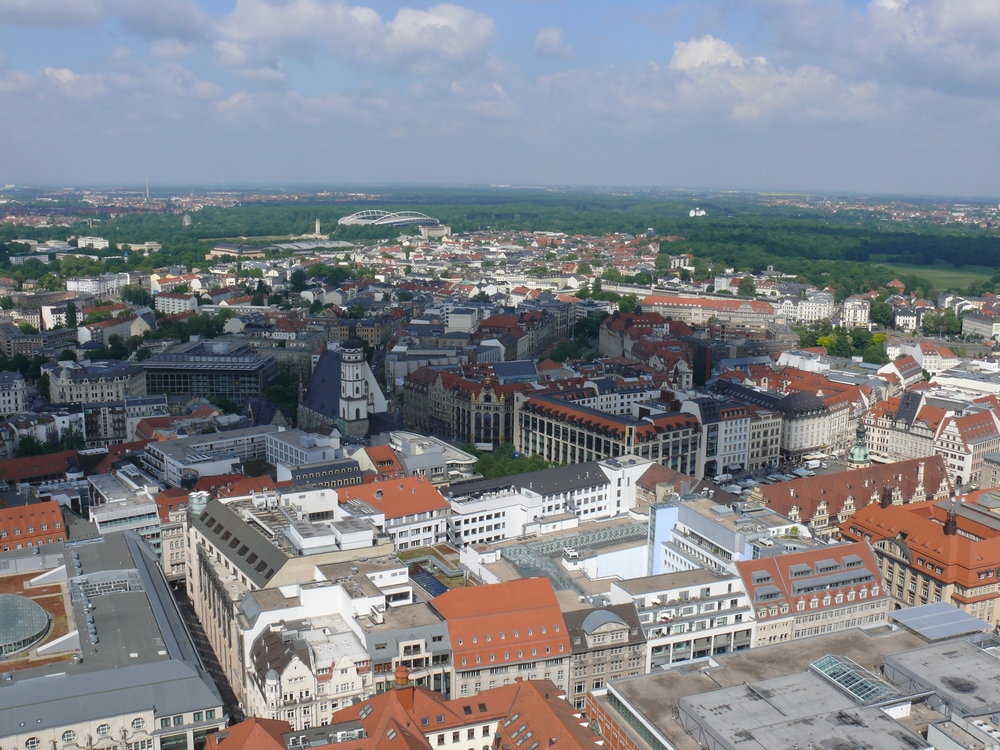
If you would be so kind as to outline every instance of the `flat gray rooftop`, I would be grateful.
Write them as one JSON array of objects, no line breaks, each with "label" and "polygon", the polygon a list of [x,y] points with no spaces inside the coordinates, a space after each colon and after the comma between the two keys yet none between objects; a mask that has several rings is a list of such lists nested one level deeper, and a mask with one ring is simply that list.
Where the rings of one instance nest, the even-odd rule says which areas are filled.
[{"label": "flat gray rooftop", "polygon": [[964,639],[957,639],[933,644],[885,657],[885,675],[897,685],[901,684],[915,692],[920,689],[933,690],[957,711],[976,714],[1000,712],[1000,661],[995,650],[987,651]]},{"label": "flat gray rooftop", "polygon": [[922,741],[876,707],[860,708],[849,698],[810,672],[800,672],[753,684],[721,689],[684,698],[678,702],[680,721],[692,732],[707,730],[722,740],[721,747],[744,750],[782,750],[796,746],[822,748],[851,748],[874,747],[880,750],[916,750]]},{"label": "flat gray rooftop", "polygon": [[941,640],[983,632],[990,627],[987,623],[947,602],[934,602],[928,604],[889,612],[889,618],[929,641]]},{"label": "flat gray rooftop", "polygon": [[[30,720],[33,727],[40,729],[72,723],[83,723],[129,711],[144,711],[155,705],[157,716],[204,708],[221,707],[222,702],[195,649],[158,564],[156,555],[135,532],[116,532],[102,538],[73,541],[59,547],[68,569],[71,606],[68,616],[71,631],[79,628],[81,663],[69,660],[13,671],[10,679],[0,683],[0,738],[23,732],[22,722]],[[90,644],[87,623],[86,601],[91,603],[98,644]],[[81,573],[76,575],[74,554],[79,558]]]},{"label": "flat gray rooftop", "polygon": [[379,624],[372,624],[369,618],[363,618],[359,621],[366,632],[375,633],[403,629],[438,625],[444,628],[444,621],[430,607],[426,602],[422,602],[396,607],[388,607],[384,614],[384,622]]},{"label": "flat gray rooftop", "polygon": [[650,576],[620,581],[615,584],[628,593],[635,595],[652,593],[678,587],[703,585],[719,581],[737,579],[736,575],[717,575],[708,570],[702,569]]},{"label": "flat gray rooftop", "polygon": [[[889,654],[926,645],[923,640],[905,630],[876,636],[858,628],[838,633],[797,640],[787,643],[760,647],[715,658],[720,667],[710,669],[711,677],[694,667],[691,671],[675,669],[614,681],[610,687],[655,726],[678,750],[697,750],[700,746],[673,717],[674,708],[680,699],[726,688],[737,687],[807,671],[810,664],[825,654],[835,654],[848,657],[866,669],[875,670]],[[800,748],[806,746],[799,737]],[[633,733],[630,737],[640,739]]]}]

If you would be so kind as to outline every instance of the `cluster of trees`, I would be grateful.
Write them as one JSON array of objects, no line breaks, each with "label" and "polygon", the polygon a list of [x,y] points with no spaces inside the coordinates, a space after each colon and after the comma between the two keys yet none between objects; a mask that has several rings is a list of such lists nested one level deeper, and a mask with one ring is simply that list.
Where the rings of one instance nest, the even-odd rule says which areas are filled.
[{"label": "cluster of trees", "polygon": [[948,309],[942,314],[932,313],[928,313],[924,315],[921,321],[922,328],[925,333],[929,335],[960,335],[962,327],[961,319],[955,315],[954,310]]},{"label": "cluster of trees", "polygon": [[550,468],[551,464],[538,455],[527,457],[516,453],[513,444],[506,443],[489,452],[481,452],[471,445],[463,445],[461,449],[479,457],[475,469],[487,479],[491,479]]},{"label": "cluster of trees", "polygon": [[82,434],[71,429],[63,432],[60,438],[54,442],[41,441],[31,435],[21,437],[18,441],[15,457],[20,458],[44,455],[69,450],[80,450],[85,448],[85,440]]},{"label": "cluster of trees", "polygon": [[553,347],[547,354],[543,354],[539,359],[540,362],[547,358],[560,363],[570,360],[574,360],[583,358],[592,359],[599,357],[599,353],[592,348],[586,336],[579,336],[575,338],[562,340]]},{"label": "cluster of trees", "polygon": [[584,288],[578,291],[574,296],[580,299],[591,299],[618,303],[619,309],[623,312],[634,312],[635,308],[639,301],[637,295],[631,294],[621,295],[617,293],[603,290],[602,280],[599,278],[594,280],[593,284],[591,289]]},{"label": "cluster of trees", "polygon": [[268,400],[280,409],[291,412],[294,416],[297,410],[300,381],[300,376],[289,367],[288,363],[282,362],[279,368],[279,374],[265,392]]},{"label": "cluster of trees", "polygon": [[883,345],[887,338],[886,334],[875,334],[865,329],[850,330],[841,327],[833,329],[829,321],[824,321],[809,328],[797,329],[802,347],[811,347],[820,346],[825,347],[831,356],[847,358],[854,356],[861,356],[865,362],[876,364],[887,364],[890,360],[885,353]]}]

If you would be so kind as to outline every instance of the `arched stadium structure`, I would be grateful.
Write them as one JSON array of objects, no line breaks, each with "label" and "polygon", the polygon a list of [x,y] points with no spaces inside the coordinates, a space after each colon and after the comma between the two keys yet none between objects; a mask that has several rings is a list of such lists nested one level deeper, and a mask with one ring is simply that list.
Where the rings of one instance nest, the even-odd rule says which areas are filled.
[{"label": "arched stadium structure", "polygon": [[439,220],[418,212],[411,211],[393,212],[381,210],[363,210],[351,215],[343,217],[338,220],[338,225],[378,225],[401,226],[411,225],[428,226],[436,226],[440,224]]}]

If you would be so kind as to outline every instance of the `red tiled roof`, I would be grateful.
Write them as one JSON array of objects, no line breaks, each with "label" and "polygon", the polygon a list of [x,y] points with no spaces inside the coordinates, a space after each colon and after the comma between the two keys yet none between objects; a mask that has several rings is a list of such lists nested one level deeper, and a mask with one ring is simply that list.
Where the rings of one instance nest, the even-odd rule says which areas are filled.
[{"label": "red tiled roof", "polygon": [[72,458],[78,467],[80,463],[79,454],[74,450],[36,456],[0,461],[0,481],[5,481],[11,484],[36,481],[44,478],[64,475],[68,460]]},{"label": "red tiled roof", "polygon": [[41,502],[7,508],[0,508],[0,531],[4,532],[3,546],[13,549],[18,545],[29,546],[61,541],[66,537],[60,506],[55,500]]},{"label": "red tiled roof", "polygon": [[339,501],[342,505],[352,500],[361,500],[385,515],[387,520],[415,514],[447,509],[451,506],[447,501],[428,479],[419,476],[387,480],[365,485],[347,487],[338,491]]},{"label": "red tiled roof", "polygon": [[533,577],[474,587],[452,589],[432,600],[431,604],[446,620],[451,641],[455,668],[464,668],[479,664],[485,667],[535,659],[555,658],[569,655],[571,650],[564,620],[551,584],[547,578]]},{"label": "red tiled roof", "polygon": [[260,750],[287,750],[282,735],[291,731],[291,726],[287,721],[256,718],[251,718],[216,733],[210,734],[206,737],[205,750]]},{"label": "red tiled roof", "polygon": [[949,495],[952,490],[944,458],[938,455],[886,464],[875,464],[866,468],[833,473],[766,486],[758,486],[764,500],[769,507],[782,515],[788,516],[793,507],[798,507],[801,521],[808,522],[815,514],[820,504],[826,502],[828,515],[833,518],[842,511],[848,496],[853,497],[855,509],[860,509],[878,500],[885,486],[899,487],[900,492],[907,501],[915,497],[920,464],[924,466],[923,497]]},{"label": "red tiled roof", "polygon": [[[1000,569],[1000,533],[991,525],[996,515],[969,502],[956,519],[961,533],[949,536],[944,533],[944,525],[948,512],[948,502],[930,501],[905,505],[891,505],[884,509],[877,503],[860,510],[840,526],[842,537],[849,539],[863,539],[869,535],[872,544],[884,539],[903,539],[913,559],[912,563],[915,567],[920,559],[934,563],[930,568],[923,566],[925,574],[946,583],[957,583],[963,586],[981,586],[985,578],[980,578],[979,572]],[[984,522],[980,523],[974,519],[979,512],[984,516]],[[990,598],[1000,596],[997,592],[993,591]],[[943,573],[937,573],[936,567],[942,568]]]},{"label": "red tiled roof", "polygon": [[[861,541],[856,543],[832,546],[751,560],[737,561],[737,570],[756,609],[758,621],[765,620],[770,616],[768,608],[775,605],[788,605],[788,612],[779,612],[774,617],[782,618],[798,611],[799,601],[804,603],[805,611],[814,612],[843,607],[851,593],[859,597],[863,589],[866,598],[886,596],[880,570],[867,543]],[[809,581],[810,574],[793,576],[791,566],[809,566],[812,576],[822,576],[823,572],[817,569],[817,564],[826,561],[834,562],[838,569],[847,570],[847,557],[861,558],[861,565],[856,568],[859,574],[868,573],[870,580],[863,582],[799,596],[795,595],[793,583]],[[756,594],[756,589],[765,589],[772,594],[776,588],[780,593],[777,598],[759,599]],[[812,605],[813,599],[817,600],[815,609]],[[858,579],[864,575],[851,576]],[[799,568],[799,573],[804,572],[804,568]],[[838,593],[842,597],[838,602]]]}]

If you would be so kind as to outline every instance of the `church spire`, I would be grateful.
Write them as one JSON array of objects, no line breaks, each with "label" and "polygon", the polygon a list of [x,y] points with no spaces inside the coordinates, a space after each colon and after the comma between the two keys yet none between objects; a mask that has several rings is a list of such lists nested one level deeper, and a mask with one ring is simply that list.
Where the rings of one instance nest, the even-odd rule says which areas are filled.
[{"label": "church spire", "polygon": [[849,452],[847,461],[850,468],[865,468],[871,465],[871,459],[867,444],[867,430],[864,421],[864,414],[859,415],[855,443]]}]

